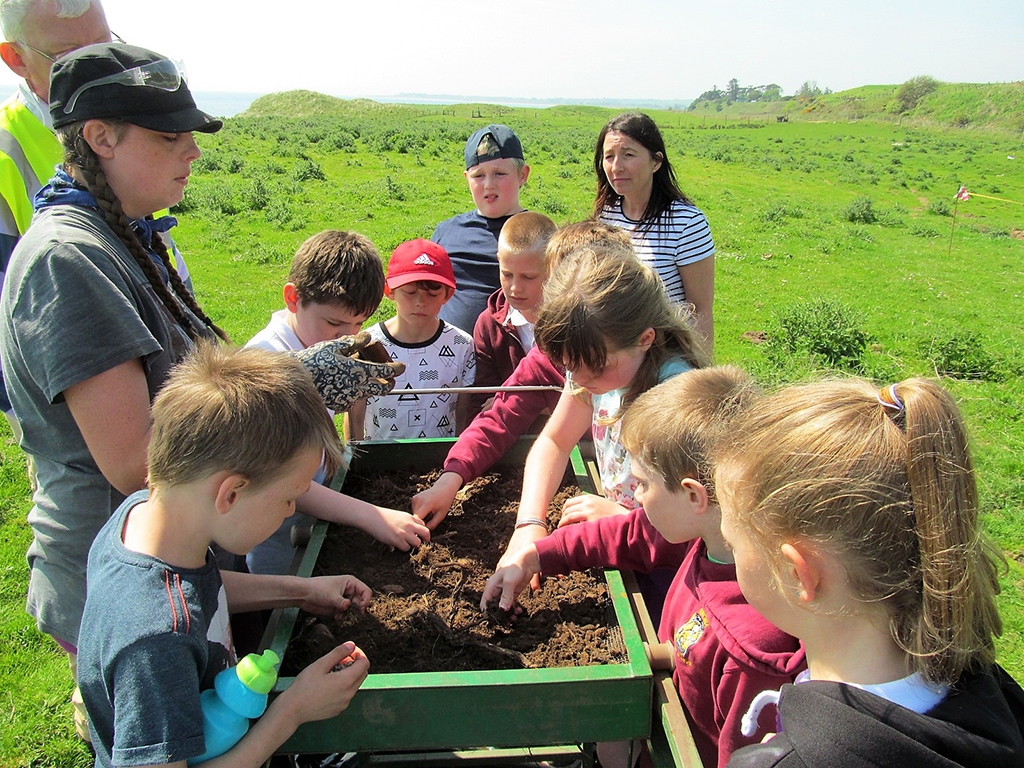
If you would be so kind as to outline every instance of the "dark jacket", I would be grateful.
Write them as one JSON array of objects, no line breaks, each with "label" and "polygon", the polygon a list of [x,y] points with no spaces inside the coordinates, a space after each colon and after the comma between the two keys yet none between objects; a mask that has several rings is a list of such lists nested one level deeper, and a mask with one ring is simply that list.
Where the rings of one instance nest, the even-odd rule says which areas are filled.
[{"label": "dark jacket", "polygon": [[921,715],[860,689],[836,682],[812,681],[783,687],[779,707],[782,731],[770,741],[737,751],[728,768],[880,768],[888,766],[895,768],[1019,768],[1024,765],[1024,690],[1004,671],[996,666],[991,673],[966,673],[940,704]]}]

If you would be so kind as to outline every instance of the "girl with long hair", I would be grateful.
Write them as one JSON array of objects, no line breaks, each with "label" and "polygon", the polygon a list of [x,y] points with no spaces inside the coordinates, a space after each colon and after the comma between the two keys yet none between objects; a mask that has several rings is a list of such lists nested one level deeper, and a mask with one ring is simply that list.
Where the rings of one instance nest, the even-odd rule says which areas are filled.
[{"label": "girl with long hair", "polygon": [[715,477],[722,513],[722,532],[734,555],[739,585],[748,601],[772,623],[803,641],[808,665],[807,679],[782,688],[779,706],[781,731],[771,741],[735,752],[729,766],[1007,766],[1024,764],[1024,691],[995,664],[994,638],[1002,631],[995,599],[1000,558],[980,529],[977,489],[965,428],[954,399],[933,381],[910,379],[881,389],[860,380],[829,381],[785,388],[756,405],[734,425],[733,438],[715,457]]}]

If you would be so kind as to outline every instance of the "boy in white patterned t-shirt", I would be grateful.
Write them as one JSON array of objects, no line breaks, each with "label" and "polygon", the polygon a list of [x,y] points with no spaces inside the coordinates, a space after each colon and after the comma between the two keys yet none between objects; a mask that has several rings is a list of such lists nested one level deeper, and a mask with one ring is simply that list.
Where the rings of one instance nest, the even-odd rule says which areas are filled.
[{"label": "boy in white patterned t-shirt", "polygon": [[455,292],[456,284],[450,260],[443,247],[428,240],[418,239],[400,244],[389,260],[384,294],[395,302],[397,315],[368,329],[370,335],[383,343],[392,359],[406,363],[406,372],[396,378],[396,385],[391,394],[359,402],[350,409],[346,425],[348,440],[391,440],[395,439],[453,437],[470,421],[469,397],[446,393],[422,395],[401,394],[401,390],[465,387],[473,384],[475,377],[475,355],[472,335],[439,319],[439,311]]}]

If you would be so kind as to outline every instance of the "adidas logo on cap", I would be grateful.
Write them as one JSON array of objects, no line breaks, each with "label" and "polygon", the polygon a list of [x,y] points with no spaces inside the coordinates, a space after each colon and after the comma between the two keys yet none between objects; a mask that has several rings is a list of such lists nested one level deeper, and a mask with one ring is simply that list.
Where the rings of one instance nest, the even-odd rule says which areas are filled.
[{"label": "adidas logo on cap", "polygon": [[436,266],[436,264],[426,253],[422,253],[413,263],[419,265],[423,265]]}]

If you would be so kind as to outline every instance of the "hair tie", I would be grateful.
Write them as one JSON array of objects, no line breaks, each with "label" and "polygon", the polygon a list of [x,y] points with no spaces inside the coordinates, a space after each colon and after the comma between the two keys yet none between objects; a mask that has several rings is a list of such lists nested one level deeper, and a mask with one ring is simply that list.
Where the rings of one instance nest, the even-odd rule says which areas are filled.
[{"label": "hair tie", "polygon": [[[884,407],[900,412],[904,411],[905,407],[903,402],[898,396],[896,392],[896,384],[893,384],[886,388],[879,390],[877,397],[878,402]],[[887,400],[884,395],[888,396]]]}]

